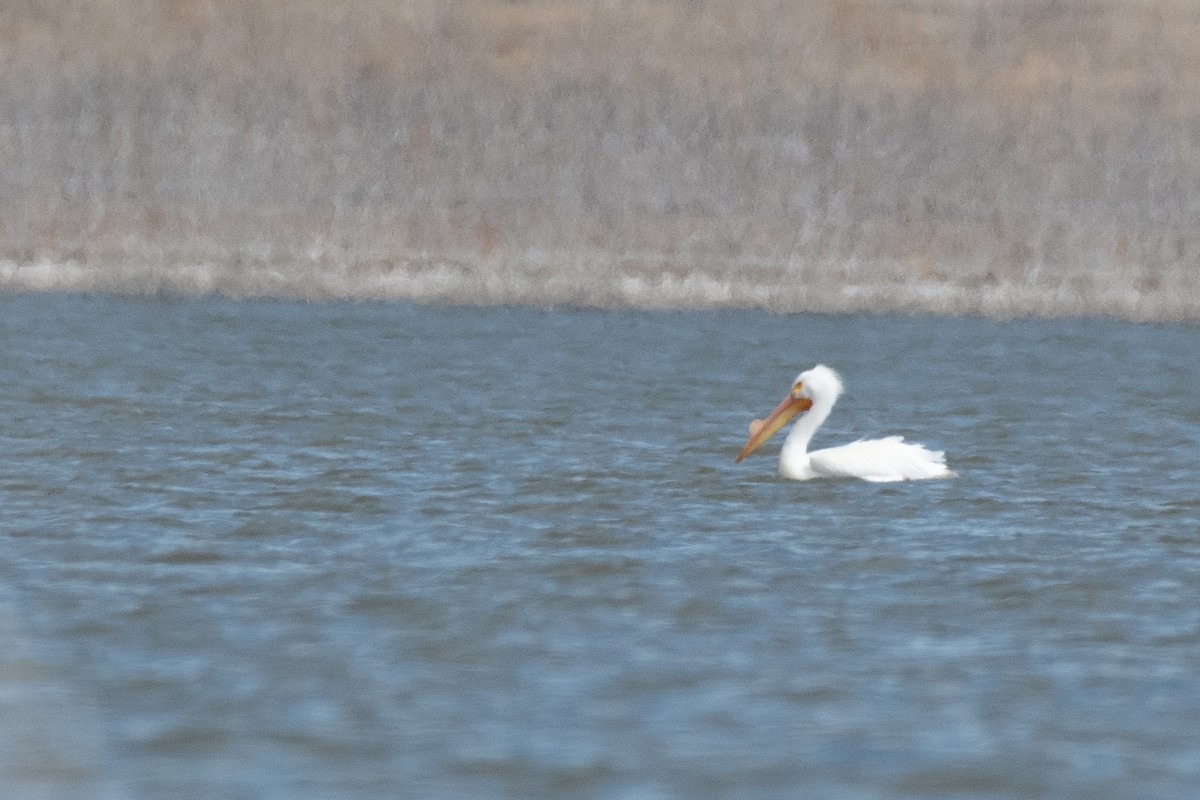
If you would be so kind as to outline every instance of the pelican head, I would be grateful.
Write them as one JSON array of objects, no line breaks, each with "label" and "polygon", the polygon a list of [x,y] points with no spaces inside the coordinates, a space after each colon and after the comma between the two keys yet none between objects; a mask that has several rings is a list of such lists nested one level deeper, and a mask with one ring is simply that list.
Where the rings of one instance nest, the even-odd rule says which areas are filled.
[{"label": "pelican head", "polygon": [[750,426],[750,436],[745,446],[734,461],[739,462],[759,447],[786,425],[797,415],[817,405],[828,411],[843,391],[843,383],[836,371],[822,364],[798,374],[789,393],[764,421],[753,421]]},{"label": "pelican head", "polygon": [[821,364],[799,374],[793,384],[792,394],[799,392],[800,396],[807,397],[815,404],[819,402],[827,402],[831,404],[836,401],[844,389],[841,378],[835,370]]}]

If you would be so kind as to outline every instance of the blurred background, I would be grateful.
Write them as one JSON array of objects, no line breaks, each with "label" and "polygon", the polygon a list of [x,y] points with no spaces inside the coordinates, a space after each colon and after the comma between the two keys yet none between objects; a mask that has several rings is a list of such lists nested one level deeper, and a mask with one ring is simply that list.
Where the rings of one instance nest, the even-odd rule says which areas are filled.
[{"label": "blurred background", "polygon": [[328,3],[318,0],[17,0],[0,4],[0,288],[212,291],[251,295],[384,297],[467,302],[575,303],[606,306],[759,306],[780,310],[905,310],[1011,314],[1111,314],[1134,319],[1194,319],[1200,316],[1200,6],[1181,0],[911,0],[907,2],[737,0],[485,0]]}]

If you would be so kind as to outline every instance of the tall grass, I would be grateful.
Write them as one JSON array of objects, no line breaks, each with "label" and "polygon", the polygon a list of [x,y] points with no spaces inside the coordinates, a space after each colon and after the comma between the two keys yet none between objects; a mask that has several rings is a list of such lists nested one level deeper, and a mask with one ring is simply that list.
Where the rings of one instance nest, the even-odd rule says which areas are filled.
[{"label": "tall grass", "polygon": [[1141,318],[1200,318],[1200,50],[1200,8],[1184,2],[998,2],[938,0],[907,2],[585,2],[581,0],[326,3],[213,0],[207,3],[106,0],[53,4],[34,1],[0,6],[0,159],[0,282],[16,287],[87,282],[116,289],[194,288],[257,293],[374,293],[458,300],[660,304],[737,303],[782,308],[903,308],[994,313],[1112,313]]}]

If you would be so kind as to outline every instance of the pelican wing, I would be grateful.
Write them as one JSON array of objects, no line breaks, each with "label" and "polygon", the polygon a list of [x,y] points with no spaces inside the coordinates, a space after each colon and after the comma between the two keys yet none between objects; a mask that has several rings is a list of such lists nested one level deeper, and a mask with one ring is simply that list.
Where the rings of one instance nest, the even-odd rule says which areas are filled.
[{"label": "pelican wing", "polygon": [[905,443],[900,435],[882,439],[862,440],[843,446],[815,451],[809,454],[811,469],[816,475],[824,477],[853,477],[876,482],[886,482],[952,476],[944,462],[944,453],[932,451],[922,445]]}]

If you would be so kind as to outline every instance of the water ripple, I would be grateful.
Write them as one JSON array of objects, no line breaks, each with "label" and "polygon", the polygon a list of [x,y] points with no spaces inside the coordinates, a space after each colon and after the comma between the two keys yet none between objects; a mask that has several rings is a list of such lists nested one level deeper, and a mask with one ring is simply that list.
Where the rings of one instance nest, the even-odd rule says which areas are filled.
[{"label": "water ripple", "polygon": [[[106,766],[90,773],[146,797],[725,797],[1096,796],[1131,798],[1183,797],[1200,779],[1195,753],[1200,715],[1200,501],[1200,428],[1192,400],[1200,391],[1196,330],[1092,320],[993,322],[946,318],[647,313],[137,300],[32,296],[6,299],[0,334],[39,346],[4,350],[0,438],[0,565],[34,654],[95,703]],[[747,420],[766,412],[798,369],[820,359],[841,367],[849,388],[819,443],[896,433],[946,449],[958,480],[890,485],[779,480],[773,450],[734,465]]]}]

